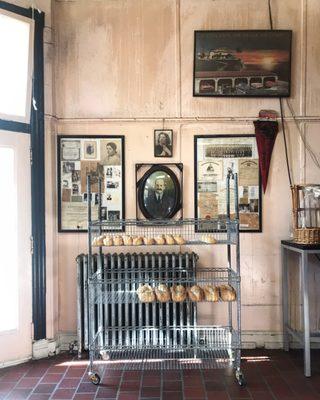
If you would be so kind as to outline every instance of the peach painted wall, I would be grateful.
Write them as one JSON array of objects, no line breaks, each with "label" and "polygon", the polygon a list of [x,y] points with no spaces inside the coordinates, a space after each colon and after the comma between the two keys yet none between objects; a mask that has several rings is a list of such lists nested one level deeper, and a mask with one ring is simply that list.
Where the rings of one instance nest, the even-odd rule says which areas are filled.
[{"label": "peach painted wall", "polygon": [[[241,134],[254,133],[252,121],[262,107],[279,110],[279,101],[275,99],[196,98],[192,96],[193,54],[193,31],[203,29],[269,29],[267,0],[148,0],[62,1],[53,1],[54,52],[54,114],[57,118],[50,139],[52,151],[48,153],[50,191],[49,220],[56,221],[55,150],[55,134],[125,135],[126,217],[135,217],[134,163],[156,161],[153,157],[153,130],[164,126],[174,130],[174,156],[170,161],[182,162],[184,166],[184,216],[193,217],[194,202],[193,155],[193,136],[201,134]],[[290,231],[291,200],[285,165],[283,137],[281,132],[275,144],[267,192],[263,197],[263,232],[241,234],[242,295],[243,329],[248,335],[248,341],[260,343],[259,335],[281,332],[281,286],[280,239],[289,237]],[[318,0],[273,0],[274,28],[293,29],[292,96],[289,100],[295,111],[300,129],[319,156],[320,98],[319,64],[320,56],[317,38],[320,34]],[[85,234],[56,233],[48,243],[49,249],[54,244],[56,250],[53,255],[58,281],[58,318],[56,332],[76,332],[76,255],[87,250],[87,239]],[[319,172],[305,153],[295,124],[285,106],[290,161],[295,182],[319,181]],[[220,266],[225,255],[217,245],[212,252],[199,246],[192,249],[200,254],[200,263],[205,266]],[[224,312],[218,309],[202,308],[202,318],[207,321],[213,314],[217,317]],[[312,289],[319,292],[319,276],[313,270],[309,278]],[[319,307],[313,300],[312,309],[315,325],[319,327]]]}]

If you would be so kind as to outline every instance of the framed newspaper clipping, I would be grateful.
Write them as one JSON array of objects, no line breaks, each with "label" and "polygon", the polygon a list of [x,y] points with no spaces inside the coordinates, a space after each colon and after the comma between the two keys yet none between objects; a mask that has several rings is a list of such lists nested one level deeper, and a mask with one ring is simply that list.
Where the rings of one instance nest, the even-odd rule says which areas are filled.
[{"label": "framed newspaper clipping", "polygon": [[[98,176],[102,177],[101,220],[119,220],[125,218],[124,211],[124,136],[62,136],[58,137],[57,147],[58,153],[57,159],[58,163],[58,232],[87,231],[87,202],[91,200],[92,208],[92,218],[97,220],[99,199],[98,188]],[[91,175],[91,199],[88,199],[86,182],[88,173]]]},{"label": "framed newspaper clipping", "polygon": [[[234,172],[238,174],[239,194],[238,198],[240,231],[245,232],[261,232],[262,228],[261,180],[260,175],[258,154],[255,135],[202,135],[194,137],[195,167],[195,217],[203,219],[212,218],[219,218],[222,222],[220,229],[224,231],[226,227],[223,222],[226,218],[226,178],[228,169],[231,168]],[[235,217],[234,198],[234,192],[231,190],[231,218]]]}]

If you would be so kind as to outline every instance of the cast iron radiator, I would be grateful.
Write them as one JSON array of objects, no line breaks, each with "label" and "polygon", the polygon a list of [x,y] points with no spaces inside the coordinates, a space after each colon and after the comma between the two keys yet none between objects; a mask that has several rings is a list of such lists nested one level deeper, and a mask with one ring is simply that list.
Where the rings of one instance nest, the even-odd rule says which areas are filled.
[{"label": "cast iron radiator", "polygon": [[[103,340],[109,344],[116,345],[129,344],[128,340],[136,341],[135,333],[143,326],[153,326],[157,328],[172,326],[181,326],[196,325],[196,303],[187,302],[179,303],[162,303],[156,302],[148,304],[136,303],[107,303],[95,304],[94,330],[115,327],[114,332],[109,329]],[[160,279],[167,277],[179,279],[187,272],[189,277],[195,275],[198,256],[193,253],[152,253],[112,254],[93,255],[93,271],[101,270],[103,274],[107,274],[108,279],[115,280],[115,288],[109,288],[113,291],[124,289],[118,281],[126,281],[126,271],[130,271],[131,278],[133,269],[139,278],[145,276],[144,270],[151,267],[153,276]],[[88,296],[87,280],[88,276],[88,254],[81,254],[76,258],[77,264],[77,320],[78,352],[80,357],[84,350],[88,350],[89,341]],[[126,334],[126,328],[130,328],[133,333],[130,337]],[[123,335],[119,333],[121,329],[123,326]]]}]

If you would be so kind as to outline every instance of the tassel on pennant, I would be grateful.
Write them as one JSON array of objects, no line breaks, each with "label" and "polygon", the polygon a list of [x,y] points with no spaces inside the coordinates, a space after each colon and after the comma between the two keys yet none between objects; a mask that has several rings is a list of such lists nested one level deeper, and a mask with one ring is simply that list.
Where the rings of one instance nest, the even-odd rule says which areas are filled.
[{"label": "tassel on pennant", "polygon": [[271,120],[258,120],[254,122],[255,130],[257,146],[259,155],[259,164],[263,188],[265,194],[266,191],[269,171],[272,154],[273,149],[277,134],[279,129],[277,121]]}]

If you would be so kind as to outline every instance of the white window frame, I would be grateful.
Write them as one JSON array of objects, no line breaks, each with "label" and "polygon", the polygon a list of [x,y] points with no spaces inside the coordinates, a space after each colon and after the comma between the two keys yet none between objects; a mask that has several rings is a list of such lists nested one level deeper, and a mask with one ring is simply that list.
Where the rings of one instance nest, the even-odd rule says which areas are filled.
[{"label": "white window frame", "polygon": [[19,122],[23,123],[30,124],[31,110],[32,85],[33,77],[34,40],[34,20],[30,18],[0,8],[0,13],[9,17],[20,20],[29,24],[30,26],[29,45],[28,60],[27,87],[27,91],[25,107],[25,116],[12,115],[6,114],[0,112],[0,119],[6,120],[8,121]]}]

